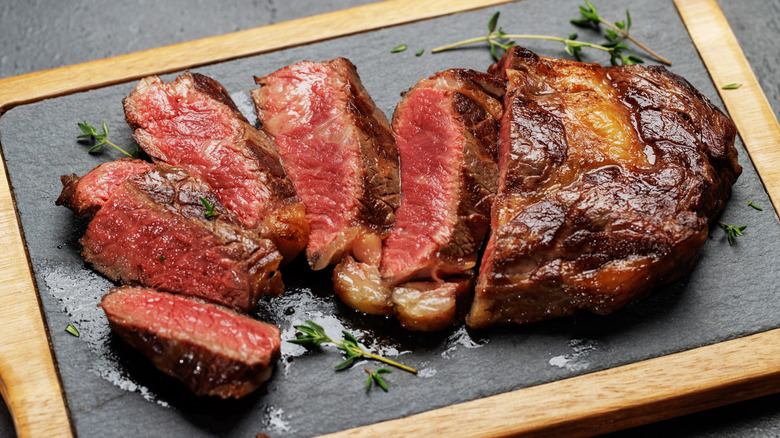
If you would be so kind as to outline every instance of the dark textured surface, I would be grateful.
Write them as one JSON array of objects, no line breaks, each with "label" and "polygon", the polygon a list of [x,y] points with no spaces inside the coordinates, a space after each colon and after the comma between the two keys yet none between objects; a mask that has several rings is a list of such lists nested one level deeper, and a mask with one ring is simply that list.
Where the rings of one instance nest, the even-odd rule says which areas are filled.
[{"label": "dark textured surface", "polygon": [[[306,355],[296,347],[286,347],[285,360],[268,386],[246,399],[232,404],[194,398],[159,374],[109,333],[93,306],[109,284],[82,267],[76,240],[84,228],[65,209],[53,207],[60,173],[83,172],[115,155],[90,156],[74,141],[76,121],[107,119],[117,140],[130,143],[130,131],[124,124],[119,100],[133,88],[133,83],[16,108],[0,119],[0,133],[50,328],[75,426],[81,436],[148,435],[153,430],[189,435],[203,434],[249,436],[263,430],[274,436],[312,434],[389,418],[705,344],[780,325],[780,304],[776,298],[778,269],[768,262],[780,255],[778,246],[761,245],[762,239],[777,239],[778,222],[742,148],[740,163],[746,167],[723,218],[727,222],[749,224],[748,234],[730,249],[719,229],[706,245],[701,263],[690,276],[627,311],[605,318],[587,316],[529,327],[470,334],[460,331],[421,337],[397,333],[381,336],[383,351],[414,351],[401,358],[425,370],[421,379],[395,372],[388,379],[393,391],[363,393],[359,368],[336,376],[328,366],[339,360],[332,350]],[[219,9],[191,8],[172,1],[162,6],[148,4],[142,19],[128,12],[138,6],[75,4],[69,12],[48,4],[0,4],[1,75],[6,76],[58,65],[48,63],[57,53],[68,63],[107,56],[268,23],[252,18],[247,5],[232,5]],[[490,59],[481,48],[415,59],[415,50],[481,33],[494,8],[200,69],[223,82],[251,117],[247,92],[253,74],[266,74],[281,66],[307,58],[321,60],[343,55],[355,62],[367,88],[382,109],[390,113],[400,93],[421,78],[448,67],[484,68]],[[780,436],[779,396],[772,396],[625,432],[625,436]],[[343,325],[361,334],[372,333],[378,319],[358,317],[328,296],[328,275],[311,274],[300,264],[289,268],[286,280],[293,293],[265,305],[264,317],[281,323],[287,337],[292,335],[289,325],[308,317],[323,322],[334,334]],[[621,10],[630,5],[636,35],[648,39],[675,63],[672,70],[684,76],[720,106],[717,96],[672,6],[623,1],[598,1],[599,11]],[[770,39],[761,36],[780,24],[778,6],[756,0],[724,3],[723,7],[774,108],[780,107],[780,83],[772,73],[778,57]],[[576,11],[577,1],[530,1],[501,7],[503,27],[510,31],[566,34],[573,30],[565,17],[550,17],[549,11]],[[547,42],[526,45],[547,55],[564,56],[557,46]],[[83,325],[82,338],[74,339],[60,330],[71,320]],[[138,38],[107,38],[116,29],[132,29],[138,25]],[[341,2],[314,2],[299,14],[316,12],[327,4],[337,10]],[[67,33],[60,38],[38,37],[41,27]],[[403,41],[411,50],[392,56],[387,51]],[[766,208],[762,213],[744,207],[750,198]],[[0,436],[12,434],[9,419],[0,422]],[[17,126],[40,133],[33,144]],[[40,160],[53,150],[57,151],[57,163]],[[315,400],[315,409],[304,408],[303,396]],[[369,408],[357,414],[352,407],[357,403]],[[91,40],[91,51],[75,42]],[[87,10],[98,15],[77,15]]]}]

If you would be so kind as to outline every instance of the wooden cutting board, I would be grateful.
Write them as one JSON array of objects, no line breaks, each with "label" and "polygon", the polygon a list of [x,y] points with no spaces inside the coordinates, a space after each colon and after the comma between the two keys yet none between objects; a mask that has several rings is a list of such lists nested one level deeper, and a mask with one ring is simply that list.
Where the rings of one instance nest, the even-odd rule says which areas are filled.
[{"label": "wooden cutting board", "polygon": [[[585,436],[625,428],[780,391],[780,329],[641,362],[485,398],[336,434],[346,436],[400,436],[419,435],[496,436],[557,433],[569,436]],[[507,0],[412,1],[396,0],[113,58],[0,80],[0,114],[17,105],[133,80],[143,77],[248,56],[499,3]],[[72,430],[58,380],[17,217],[7,177],[0,180],[0,243],[7,253],[0,263],[0,389],[13,415],[19,436],[69,436]],[[715,0],[675,0],[675,4],[717,87],[736,82],[743,84],[738,90],[721,91],[721,95],[775,207],[780,205],[780,127]]]}]

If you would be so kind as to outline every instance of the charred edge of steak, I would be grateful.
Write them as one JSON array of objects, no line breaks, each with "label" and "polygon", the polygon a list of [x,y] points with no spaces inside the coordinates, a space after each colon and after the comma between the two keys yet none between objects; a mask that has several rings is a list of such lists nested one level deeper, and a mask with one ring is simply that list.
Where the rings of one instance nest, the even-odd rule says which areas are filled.
[{"label": "charred edge of steak", "polygon": [[[279,295],[284,288],[278,270],[281,257],[272,242],[239,225],[239,221],[223,206],[206,182],[180,167],[159,165],[150,171],[127,178],[91,221],[81,242],[85,261],[111,280],[157,288],[165,291],[196,296],[243,311],[251,311],[261,295]],[[207,218],[203,198],[213,207],[216,218]]]},{"label": "charred edge of steak", "polygon": [[144,172],[152,168],[152,164],[142,160],[127,158],[121,158],[111,162],[102,163],[82,177],[79,177],[75,174],[61,176],[61,181],[63,185],[63,189],[55,204],[64,206],[72,210],[77,217],[89,219],[96,213],[109,198],[115,189],[127,178],[133,175]]},{"label": "charred edge of steak", "polygon": [[[396,227],[385,241],[382,268],[382,275],[393,284],[416,280],[440,280],[473,267],[483,240],[488,231],[490,210],[496,190],[497,168],[496,160],[500,118],[504,110],[499,98],[505,81],[490,75],[463,69],[452,69],[423,80],[406,92],[393,117],[393,124],[401,155],[402,177],[408,181],[401,195],[402,203],[396,213]],[[429,176],[424,182],[435,176],[440,180],[434,185],[449,193],[428,194],[431,183],[422,184],[418,187],[410,183],[419,177],[415,173],[430,172],[431,168],[421,168],[414,163],[435,160],[453,160],[437,163],[436,168],[445,172]],[[432,213],[424,217],[414,211],[429,204],[419,199],[427,196],[445,201],[451,210],[438,212],[451,217],[438,217]],[[436,114],[432,111],[420,112],[419,105],[429,105],[429,101],[435,97],[441,101]],[[449,118],[448,140],[442,140],[444,133],[439,128],[442,118]],[[413,255],[403,247],[410,246],[421,248]],[[447,148],[447,152],[432,152],[431,147]],[[430,145],[421,149],[420,144]],[[414,246],[411,241],[419,241]]]},{"label": "charred edge of steak", "polygon": [[[276,327],[239,314],[227,309],[198,300],[145,289],[121,287],[112,289],[102,300],[101,306],[105,312],[111,327],[123,340],[143,354],[161,371],[179,380],[198,396],[217,396],[223,398],[240,398],[252,392],[270,378],[274,364],[280,357],[280,332]],[[236,341],[237,332],[241,339]]]},{"label": "charred edge of steak", "polygon": [[63,186],[63,190],[55,202],[55,205],[60,206],[64,206],[73,211],[77,217],[91,217],[100,208],[96,206],[90,206],[86,208],[79,208],[76,197],[77,190],[80,177],[74,173],[69,175],[62,175],[60,179]]},{"label": "charred edge of steak", "polygon": [[231,109],[233,112],[236,118],[246,123],[250,123],[241,112],[233,100],[224,86],[212,78],[198,73],[191,73],[188,71],[182,75],[190,78],[196,90],[208,96]]},{"label": "charred edge of steak", "polygon": [[400,180],[398,172],[399,158],[391,126],[386,116],[376,105],[364,87],[357,73],[356,67],[349,61],[343,58],[338,58],[332,62],[342,65],[346,75],[347,110],[352,116],[354,123],[361,133],[360,152],[364,168],[363,183],[364,194],[361,198],[361,222],[367,224],[383,236],[389,232],[394,222],[394,212],[400,202]]},{"label": "charred edge of steak", "polygon": [[[525,323],[572,314],[579,308],[605,315],[638,300],[658,286],[676,280],[692,269],[708,234],[708,224],[721,210],[740,171],[734,145],[735,129],[732,122],[686,81],[662,68],[634,66],[607,67],[539,57],[526,49],[514,48],[491,70],[509,78],[511,86],[506,95],[506,114],[502,122],[499,193],[493,210],[491,235],[483,258],[474,301],[466,323],[474,329],[507,322]],[[644,155],[600,150],[600,143],[616,146],[628,145],[644,151]],[[615,145],[609,135],[625,127],[632,137]],[[567,89],[567,75],[578,74],[577,90]],[[565,118],[580,111],[586,116],[575,123]],[[606,124],[612,130],[604,136],[592,137]],[[596,125],[588,125],[590,115],[601,116]],[[604,155],[607,160],[590,162],[595,153]],[[542,133],[538,126],[552,126],[558,128]],[[622,127],[612,126],[619,120]]]}]

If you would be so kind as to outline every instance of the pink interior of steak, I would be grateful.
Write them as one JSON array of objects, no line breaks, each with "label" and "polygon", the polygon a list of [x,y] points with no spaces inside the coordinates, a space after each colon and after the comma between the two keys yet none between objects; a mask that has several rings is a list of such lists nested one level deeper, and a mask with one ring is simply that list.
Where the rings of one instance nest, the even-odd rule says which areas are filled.
[{"label": "pink interior of steak", "polygon": [[360,158],[354,145],[359,141],[357,130],[349,119],[346,96],[342,89],[347,86],[341,73],[334,71],[328,63],[302,62],[278,71],[264,78],[264,85],[257,93],[263,102],[263,126],[274,137],[275,145],[300,198],[306,207],[306,216],[311,228],[307,252],[311,255],[325,253],[338,234],[351,225],[360,193]]},{"label": "pink interior of steak", "polygon": [[193,226],[193,220],[188,220],[161,207],[152,208],[147,200],[138,196],[137,192],[124,183],[93,219],[81,241],[84,246],[85,259],[112,279],[142,284],[162,290],[193,295],[241,309],[253,308],[257,290],[263,285],[258,285],[253,277],[253,270],[256,265],[265,265],[261,259],[264,255],[278,255],[269,241],[259,240],[260,244],[266,243],[267,248],[259,248],[239,235],[230,236],[225,232],[219,234],[212,232],[208,226]]},{"label": "pink interior of steak", "polygon": [[258,162],[252,157],[248,157],[245,150],[235,145],[241,129],[233,109],[209,96],[199,92],[190,84],[192,80],[184,76],[172,83],[163,83],[157,78],[146,78],[131,96],[133,124],[141,126],[134,136],[150,155],[170,164],[187,166],[206,180],[214,189],[222,203],[252,229],[259,222],[272,195],[269,190],[256,176],[258,172]]},{"label": "pink interior of steak", "polygon": [[137,159],[124,158],[114,161],[103,163],[80,178],[65,184],[62,195],[57,202],[65,205],[72,209],[78,216],[91,215],[104,205],[114,191],[124,180],[133,175],[144,172],[152,168],[153,164]]},{"label": "pink interior of steak", "polygon": [[142,288],[120,288],[114,290],[104,298],[101,305],[108,315],[120,319],[124,325],[135,326],[152,332],[161,337],[178,339],[202,346],[213,352],[249,365],[269,363],[272,357],[277,356],[280,348],[280,333],[277,327],[236,313],[222,308],[185,297]]},{"label": "pink interior of steak", "polygon": [[397,114],[402,114],[394,120],[394,128],[401,161],[401,203],[396,212],[395,227],[384,243],[382,266],[382,276],[400,281],[414,278],[416,273],[433,265],[439,247],[448,241],[456,220],[455,204],[458,186],[459,168],[458,163],[462,162],[462,133],[452,121],[453,117],[448,106],[450,100],[447,92],[429,88],[420,88],[411,92],[411,96],[406,97]]}]

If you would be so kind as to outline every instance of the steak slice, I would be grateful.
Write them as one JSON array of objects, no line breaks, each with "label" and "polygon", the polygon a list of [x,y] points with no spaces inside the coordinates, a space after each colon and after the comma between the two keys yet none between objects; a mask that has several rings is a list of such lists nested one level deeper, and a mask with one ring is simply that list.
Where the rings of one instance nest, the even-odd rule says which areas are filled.
[{"label": "steak slice", "polygon": [[63,190],[56,201],[56,205],[63,205],[73,211],[77,217],[89,219],[106,203],[115,189],[121,185],[124,180],[133,175],[145,172],[152,168],[152,164],[142,160],[127,158],[122,158],[117,160],[100,164],[81,178],[74,174],[61,176],[61,181],[63,185]]},{"label": "steak slice", "polygon": [[240,112],[223,86],[211,78],[195,73],[186,72],[171,83],[165,83],[155,76],[144,78],[123,102],[127,121],[135,131],[134,137],[144,151],[157,161],[184,166],[201,177],[212,186],[221,203],[237,217],[243,225],[274,241],[286,261],[292,260],[306,245],[308,232],[304,209],[282,167],[278,156],[264,134],[252,126]]},{"label": "steak slice", "polygon": [[423,80],[404,94],[393,115],[393,127],[400,155],[402,188],[400,206],[396,212],[395,226],[384,242],[381,275],[393,285],[416,280],[441,281],[449,276],[462,273],[475,266],[478,252],[488,231],[490,211],[497,184],[497,142],[500,120],[503,110],[500,99],[504,88],[504,82],[491,75],[463,69],[452,69]]},{"label": "steak slice", "polygon": [[473,303],[466,324],[475,328],[508,322],[525,323],[571,314],[581,308],[604,315],[640,298],[659,285],[679,278],[691,270],[707,237],[709,225],[721,211],[741,170],[734,145],[736,130],[731,120],[682,78],[661,67],[626,66],[610,67],[540,57],[524,48],[512,48],[494,71],[508,80],[499,146],[499,191],[493,208],[491,234],[482,260]]},{"label": "steak slice", "polygon": [[122,339],[148,357],[155,366],[165,373],[181,381],[196,395],[207,395],[238,398],[249,394],[270,378],[274,364],[280,356],[280,331],[276,326],[259,321],[219,306],[182,296],[165,293],[143,288],[120,287],[113,289],[103,297],[100,305],[105,312],[111,327]]},{"label": "steak slice", "polygon": [[[281,257],[271,241],[239,225],[239,221],[228,212],[205,181],[180,167],[159,165],[149,171],[129,177],[121,184],[94,217],[81,240],[83,259],[109,279],[127,284],[141,285],[166,291],[196,296],[244,311],[253,309],[259,297],[264,294],[277,295],[282,291],[281,275],[277,272]],[[209,220],[206,216],[206,209],[202,200],[209,202],[218,216]]]},{"label": "steak slice", "polygon": [[381,239],[389,230],[394,220],[394,210],[398,204],[399,181],[397,152],[388,120],[371,99],[358,77],[355,66],[345,59],[340,58],[320,63],[306,61],[286,67],[256,81],[262,87],[251,92],[259,120],[281,156],[282,162],[306,208],[306,216],[311,228],[307,256],[312,269],[318,270],[341,259],[343,254],[352,254],[361,262],[378,265],[381,255]]}]

